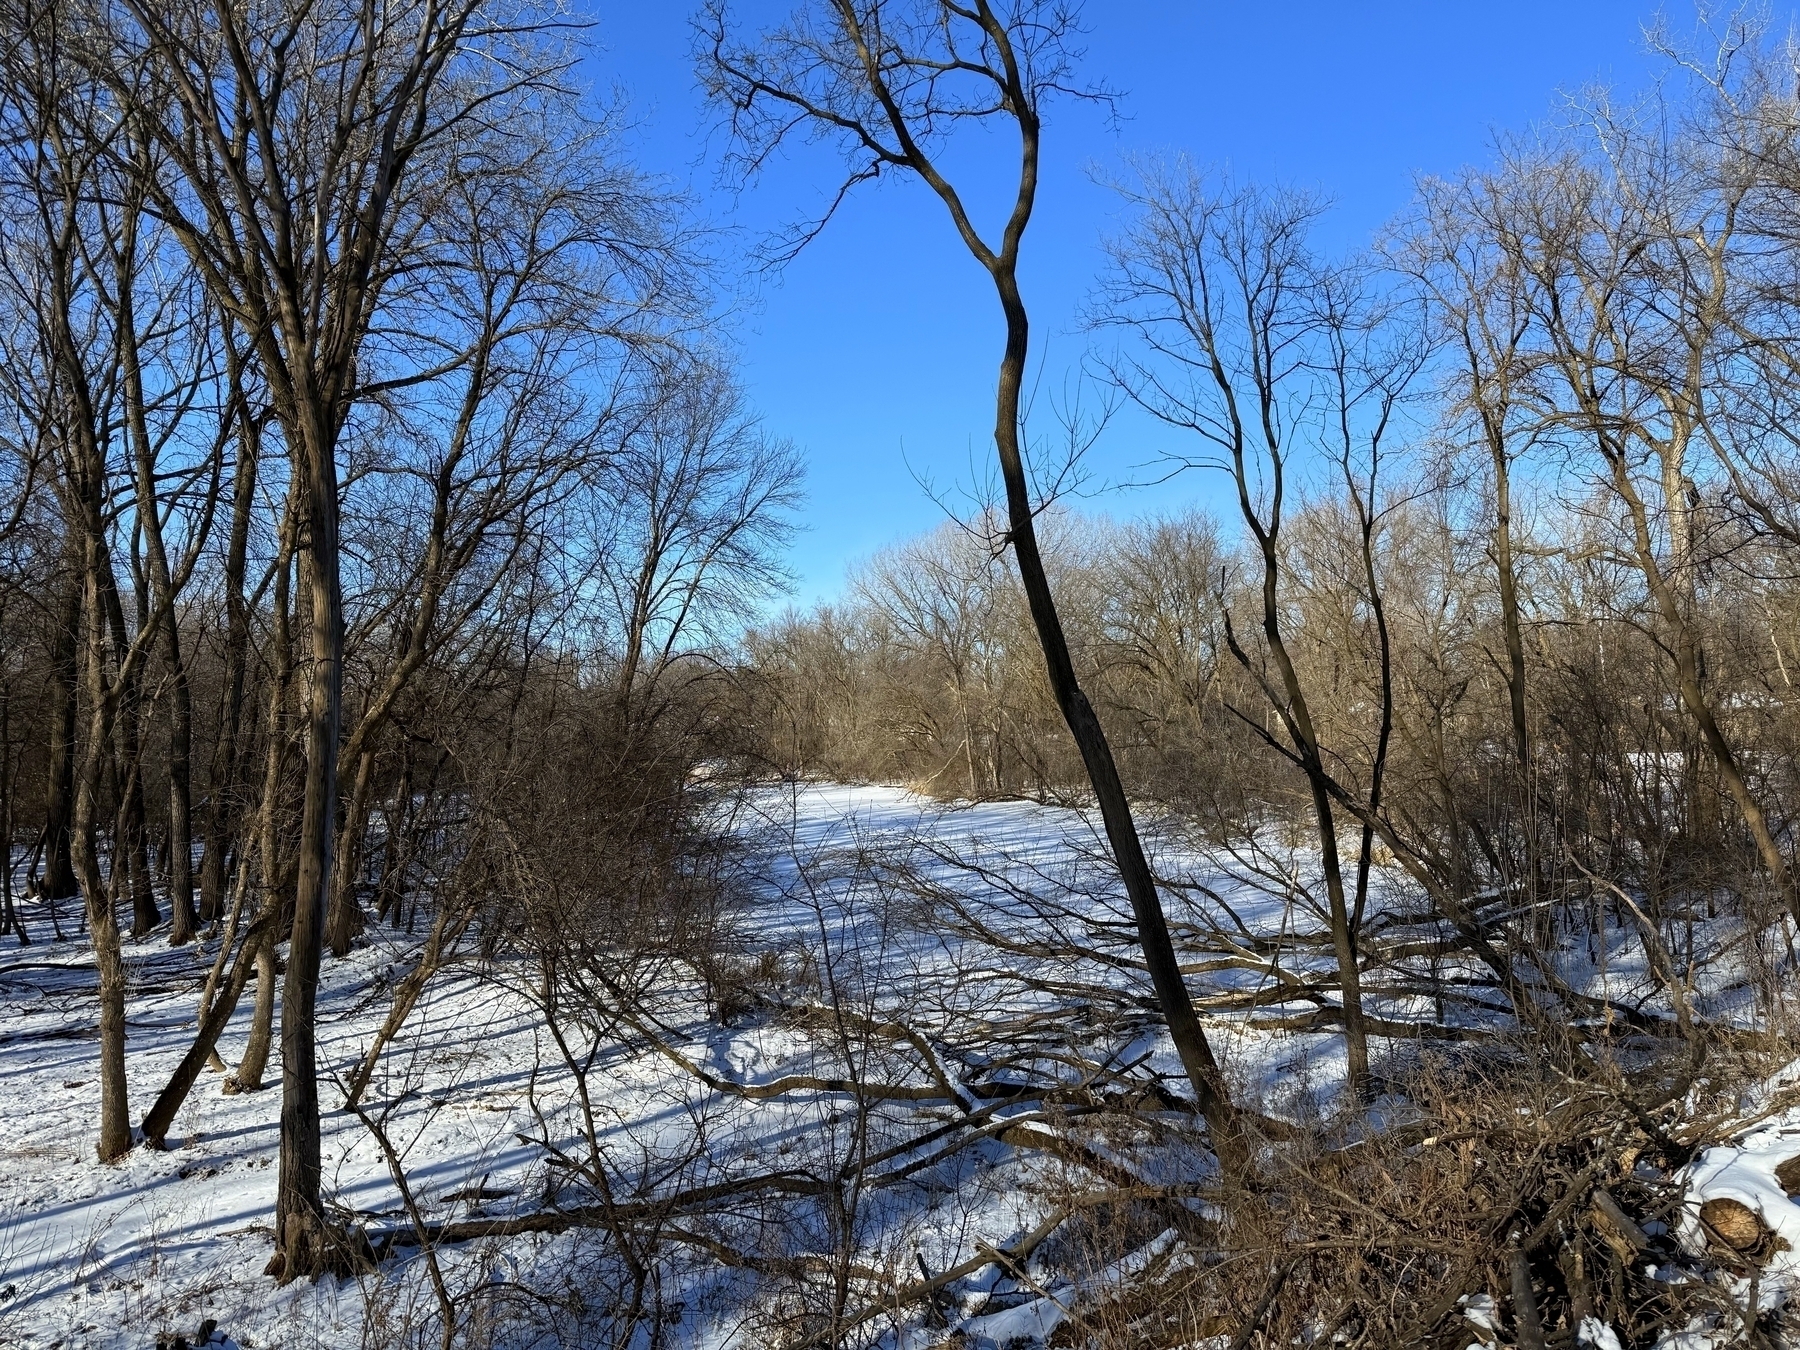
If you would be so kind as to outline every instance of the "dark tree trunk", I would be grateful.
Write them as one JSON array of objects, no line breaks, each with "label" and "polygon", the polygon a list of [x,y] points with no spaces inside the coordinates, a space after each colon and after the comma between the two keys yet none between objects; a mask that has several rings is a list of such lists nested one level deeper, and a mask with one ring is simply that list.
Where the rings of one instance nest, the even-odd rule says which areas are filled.
[{"label": "dark tree trunk", "polygon": [[[206,922],[217,921],[222,907],[226,861],[243,816],[237,798],[240,770],[240,731],[246,697],[247,668],[250,643],[249,613],[244,592],[249,532],[260,457],[260,434],[254,418],[246,407],[239,406],[240,438],[233,493],[231,526],[226,548],[224,587],[227,616],[220,729],[209,768],[204,850],[200,882],[200,919]],[[233,361],[232,370],[235,384],[238,369]]]},{"label": "dark tree trunk", "polygon": [[71,856],[71,832],[75,785],[78,656],[84,581],[80,556],[69,559],[66,587],[54,611],[49,666],[48,752],[46,774],[44,869],[38,885],[39,893],[53,900],[76,895],[78,887]]},{"label": "dark tree trunk", "polygon": [[407,850],[400,843],[406,835],[406,823],[411,811],[414,787],[415,746],[409,738],[404,742],[400,779],[390,807],[384,808],[384,834],[376,902],[378,918],[384,922],[396,921],[405,883]]},{"label": "dark tree trunk", "polygon": [[357,883],[361,872],[371,807],[373,752],[366,749],[359,755],[352,794],[338,839],[336,860],[334,864],[328,941],[334,955],[341,958],[349,952],[353,940],[364,928],[364,916],[357,894]]},{"label": "dark tree trunk", "polygon": [[[239,949],[223,989],[204,1007],[195,1039],[141,1124],[141,1133],[152,1145],[160,1146],[198,1076],[213,1056],[217,1042],[238,1003],[253,968],[261,972],[263,954],[267,951],[274,915],[266,910],[252,925]],[[270,973],[263,982],[272,987],[274,978]]]},{"label": "dark tree trunk", "polygon": [[4,872],[0,874],[0,905],[4,905],[4,913],[0,917],[0,935],[15,932],[21,946],[30,945],[30,937],[22,917],[15,905],[13,849],[16,820],[12,770],[13,766],[10,711],[11,691],[9,684],[0,690],[0,836],[4,842]]},{"label": "dark tree trunk", "polygon": [[[112,884],[117,890],[122,874],[129,888],[133,914],[132,935],[138,938],[154,929],[162,921],[152,886],[148,852],[147,819],[142,775],[141,716],[141,680],[135,662],[122,675],[114,692],[113,742],[117,780],[117,818],[112,865]],[[103,607],[118,659],[123,662],[130,645],[110,559],[103,557],[99,565]]]},{"label": "dark tree trunk", "polygon": [[257,988],[253,1009],[251,1030],[238,1066],[226,1085],[227,1093],[252,1092],[261,1090],[272,1045],[277,977],[274,955],[274,936],[272,931],[260,938],[254,949],[254,966]]},{"label": "dark tree trunk", "polygon": [[1487,430],[1492,467],[1495,476],[1496,512],[1493,537],[1504,643],[1507,659],[1505,672],[1515,752],[1520,776],[1519,797],[1524,816],[1523,834],[1527,883],[1534,898],[1545,893],[1547,885],[1538,824],[1538,799],[1526,702],[1527,676],[1511,519],[1510,460],[1500,419],[1489,416]]},{"label": "dark tree trunk", "polygon": [[[1247,1171],[1248,1157],[1239,1120],[1181,974],[1162,904],[1105,731],[1078,680],[1035,533],[1036,514],[1020,436],[1021,395],[1029,348],[1029,322],[1016,277],[1020,246],[1034,209],[1039,176],[1041,127],[1036,76],[1015,42],[1017,25],[984,0],[955,13],[980,28],[997,94],[994,111],[1013,120],[1019,133],[1018,173],[1012,204],[997,247],[984,239],[967,212],[962,198],[915,137],[918,131],[889,85],[884,43],[865,32],[859,6],[834,6],[845,40],[844,54],[861,65],[856,75],[870,93],[870,116],[887,120],[895,145],[883,153],[888,162],[914,171],[943,202],[962,241],[993,282],[1005,324],[1006,339],[996,387],[994,437],[1006,498],[1008,529],[1004,542],[1012,548],[1053,694],[1083,760],[1112,853],[1131,904],[1152,987],[1226,1175],[1236,1181]],[[873,144],[871,129],[858,125],[859,144]]]},{"label": "dark tree trunk", "polygon": [[[156,487],[156,454],[148,424],[132,295],[136,216],[128,212],[117,282],[117,336],[126,420],[135,463],[137,538],[142,543],[150,598],[154,599],[156,638],[160,638],[169,684],[168,816],[162,841],[171,917],[170,945],[184,945],[194,939],[195,926],[192,844],[192,712],[189,682],[182,651],[179,616],[175,607],[175,584],[164,542],[161,512]],[[138,573],[140,620],[144,603],[145,573]],[[215,475],[205,518],[209,522],[218,482]]]},{"label": "dark tree trunk", "polygon": [[165,619],[165,651],[172,670],[169,777],[168,880],[171,909],[171,945],[181,945],[193,940],[196,924],[192,851],[191,770],[191,700],[186,672],[183,666],[175,618],[172,613]]},{"label": "dark tree trunk", "polygon": [[283,872],[277,817],[287,746],[287,702],[293,666],[292,639],[289,614],[295,503],[290,493],[275,570],[271,611],[271,675],[269,683],[263,789],[256,819],[255,848],[261,892],[258,909],[273,914],[274,921],[253,952],[258,986],[250,1035],[237,1070],[226,1086],[233,1091],[256,1091],[261,1087],[272,1039],[275,983],[273,948],[284,911]]},{"label": "dark tree trunk", "polygon": [[[84,684],[90,713],[90,728],[78,778],[71,833],[71,855],[79,877],[99,978],[100,1110],[97,1151],[102,1162],[122,1158],[131,1148],[125,1063],[125,973],[111,887],[103,876],[98,854],[97,825],[102,763],[107,751],[116,694],[106,686],[106,627],[100,593],[107,564],[102,537],[90,537],[85,550],[87,635]],[[94,536],[100,535],[98,505],[93,506],[88,524]]]},{"label": "dark tree trunk", "polygon": [[1084,762],[1101,814],[1106,833],[1132,907],[1152,984],[1184,1068],[1211,1129],[1222,1161],[1237,1167],[1244,1162],[1236,1143],[1237,1123],[1221,1075],[1182,978],[1161,902],[1106,735],[1095,711],[1077,679],[1035,535],[1034,513],[1018,437],[1019,406],[1027,353],[1028,321],[1012,276],[996,276],[1007,318],[1008,339],[999,379],[995,435],[1006,492],[1012,545],[1054,695]]}]

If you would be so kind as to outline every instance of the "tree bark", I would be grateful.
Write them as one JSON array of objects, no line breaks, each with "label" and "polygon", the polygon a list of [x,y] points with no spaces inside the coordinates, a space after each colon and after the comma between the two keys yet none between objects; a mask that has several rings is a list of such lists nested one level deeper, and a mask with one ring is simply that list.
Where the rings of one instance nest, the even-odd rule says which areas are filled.
[{"label": "tree bark", "polygon": [[[1077,678],[1037,542],[1033,509],[1019,441],[1019,405],[1028,350],[1028,318],[1009,263],[995,269],[995,278],[1007,324],[1007,340],[997,387],[995,437],[1007,498],[1010,539],[1054,695],[1084,763],[1133,912],[1152,985],[1176,1049],[1208,1125],[1222,1164],[1235,1172],[1245,1165],[1239,1125],[1221,1074],[1182,977],[1162,905],[1104,729]],[[1033,128],[1029,172],[1035,180],[1035,132]]]},{"label": "tree bark", "polygon": [[174,605],[173,581],[165,544],[155,482],[155,454],[147,421],[132,291],[132,263],[135,250],[135,217],[129,214],[118,273],[118,345],[127,423],[134,461],[138,534],[143,542],[151,591],[160,620],[158,625],[170,683],[168,783],[167,875],[171,912],[171,945],[186,945],[195,935],[193,891],[191,783],[192,731],[191,693],[181,647],[179,618]]},{"label": "tree bark", "polygon": [[[1240,509],[1259,546],[1263,573],[1261,590],[1263,635],[1281,681],[1279,689],[1267,688],[1266,696],[1274,702],[1308,783],[1316,820],[1335,960],[1338,966],[1350,1089],[1359,1100],[1367,1096],[1369,1068],[1366,1027],[1362,1005],[1356,929],[1344,887],[1332,797],[1333,781],[1326,767],[1305,690],[1288,649],[1281,624],[1278,541],[1280,521],[1281,461],[1275,458],[1275,501],[1267,528],[1257,520],[1240,458],[1236,467]],[[1253,670],[1250,655],[1239,645],[1227,616],[1226,632],[1233,655],[1246,670]],[[1363,857],[1367,858],[1372,826],[1365,820]]]},{"label": "tree bark", "polygon": [[[15,933],[21,946],[30,946],[30,936],[15,903],[13,850],[16,819],[13,789],[13,763],[11,739],[11,684],[9,680],[0,687],[0,840],[4,844],[0,858],[0,912],[0,936]],[[0,610],[0,622],[5,618]]]},{"label": "tree bark", "polygon": [[191,775],[192,714],[189,684],[181,654],[176,622],[172,613],[165,621],[165,651],[172,673],[170,725],[171,747],[169,766],[168,882],[171,908],[171,945],[181,945],[194,939],[197,919],[194,904]]},{"label": "tree bark", "polygon": [[[236,883],[229,917],[226,921],[218,952],[211,966],[197,1005],[197,1018],[203,1021],[211,1008],[225,970],[226,960],[236,947],[248,891],[249,873],[249,857],[239,859]],[[207,1067],[213,1071],[223,1073],[228,1068],[217,1051],[216,1044],[207,1054]]]},{"label": "tree bark", "polygon": [[370,799],[374,754],[365,748],[359,755],[352,793],[338,837],[336,859],[334,863],[328,941],[334,956],[341,957],[348,954],[354,937],[363,930],[364,918],[357,894],[357,880],[360,874],[371,806]]},{"label": "tree bark", "polygon": [[293,664],[289,612],[297,489],[290,488],[275,567],[271,612],[272,634],[272,666],[268,697],[264,778],[255,840],[260,888],[259,909],[276,917],[253,951],[258,986],[249,1038],[235,1074],[227,1081],[227,1091],[259,1091],[272,1043],[276,977],[273,949],[283,905],[281,856],[277,820],[283,769],[287,753],[286,709]]},{"label": "tree bark", "polygon": [[102,762],[110,737],[115,695],[106,685],[107,636],[100,573],[107,566],[97,504],[91,504],[88,538],[84,542],[85,604],[87,635],[84,685],[91,720],[77,780],[71,836],[71,854],[85,902],[99,980],[100,1110],[97,1152],[102,1162],[116,1161],[130,1151],[131,1143],[125,1068],[125,972],[111,889],[103,875],[98,855],[97,814]]},{"label": "tree bark", "polygon": [[249,607],[244,593],[249,533],[260,460],[260,432],[255,418],[244,402],[238,361],[229,347],[227,353],[237,406],[239,443],[233,490],[232,513],[223,577],[227,617],[220,729],[209,768],[205,840],[200,883],[200,919],[209,923],[217,919],[222,903],[226,859],[242,816],[236,797],[240,779],[239,739],[246,694],[246,678],[250,640]]},{"label": "tree bark", "polygon": [[282,1084],[280,1171],[277,1196],[275,1272],[283,1281],[333,1268],[339,1263],[321,1199],[321,1150],[314,1018],[329,889],[336,801],[343,639],[334,436],[317,401],[310,401],[301,420],[305,440],[295,446],[294,472],[305,493],[307,529],[303,557],[310,603],[310,650],[308,656],[306,758],[294,910],[281,1012]]},{"label": "tree bark", "polygon": [[275,999],[278,980],[274,952],[274,928],[256,943],[254,950],[254,970],[257,983],[250,1034],[236,1070],[227,1080],[225,1090],[228,1094],[261,1091],[273,1043]]},{"label": "tree bark", "polygon": [[[268,949],[268,935],[275,917],[266,909],[252,924],[236,956],[224,987],[215,998],[204,1004],[195,1039],[141,1124],[141,1133],[150,1144],[160,1147],[175,1117],[200,1074],[214,1054],[214,1048],[240,998],[254,963],[259,968],[263,955]],[[272,988],[273,976],[264,981]]]},{"label": "tree bark", "polygon": [[38,884],[39,893],[52,900],[75,895],[79,889],[72,861],[71,844],[76,762],[77,684],[80,658],[85,566],[79,547],[79,522],[65,518],[65,527],[69,532],[65,550],[66,586],[53,612],[48,677],[48,749],[46,767],[44,869]]},{"label": "tree bark", "polygon": [[112,883],[116,891],[123,871],[133,910],[132,936],[141,937],[156,928],[162,917],[155,900],[148,855],[147,814],[143,787],[141,741],[141,681],[138,663],[126,661],[132,643],[128,635],[110,557],[103,554],[99,560],[101,600],[120,668],[112,693],[116,705],[112,714],[117,816],[113,842]]},{"label": "tree bark", "polygon": [[[1490,452],[1495,479],[1496,511],[1493,534],[1498,587],[1502,614],[1503,640],[1507,656],[1506,677],[1515,750],[1528,803],[1534,790],[1531,747],[1526,704],[1526,671],[1511,524],[1510,464],[1502,433],[1490,432]],[[1528,823],[1527,844],[1535,856],[1535,825]]]},{"label": "tree bark", "polygon": [[1016,194],[997,249],[987,243],[971,221],[960,195],[917,141],[914,129],[888,85],[884,62],[854,5],[838,0],[833,6],[874,102],[893,133],[896,149],[887,153],[890,161],[915,171],[944,204],[962,241],[993,282],[1005,323],[1006,337],[996,385],[994,439],[1007,501],[1008,535],[1054,696],[1082,758],[1134,916],[1153,989],[1227,1178],[1240,1178],[1249,1165],[1240,1123],[1184,982],[1154,880],[1105,731],[1076,674],[1035,531],[1035,513],[1020,440],[1021,394],[1029,347],[1029,321],[1016,278],[1019,248],[1033,211],[1038,184],[1041,128],[1035,89],[1014,45],[1012,29],[986,0],[977,0],[963,16],[978,26],[994,54],[987,72],[998,88],[998,107],[1016,123],[1020,139]]}]

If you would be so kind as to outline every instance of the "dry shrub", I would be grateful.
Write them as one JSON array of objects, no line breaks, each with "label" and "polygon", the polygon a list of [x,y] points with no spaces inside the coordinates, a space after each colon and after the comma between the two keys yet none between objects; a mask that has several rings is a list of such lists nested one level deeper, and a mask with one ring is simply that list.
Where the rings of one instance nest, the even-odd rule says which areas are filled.
[{"label": "dry shrub", "polygon": [[[1679,1120],[1674,1106],[1651,1111],[1621,1086],[1579,1085],[1547,1071],[1520,1046],[1472,1053],[1422,1052],[1389,1080],[1409,1104],[1406,1125],[1378,1131],[1310,1132],[1266,1142],[1263,1169],[1252,1187],[1219,1196],[1223,1218],[1210,1242],[1188,1242],[1185,1257],[1152,1264],[1064,1322],[1051,1343],[1105,1350],[1156,1350],[1219,1338],[1232,1347],[1311,1345],[1461,1347],[1480,1341],[1514,1344],[1520,1335],[1520,1278],[1527,1285],[1548,1345],[1572,1345],[1583,1317],[1613,1326],[1624,1345],[1647,1345],[1701,1317],[1731,1328],[1741,1320],[1723,1289],[1676,1249],[1672,1232],[1681,1195],[1671,1175],[1711,1139],[1705,1124]],[[1167,1225],[1166,1208],[1137,1204],[1096,1209],[1069,1226],[1045,1255],[1074,1274],[1099,1271]],[[1766,1061],[1748,1050],[1735,1062],[1712,1065],[1708,1091],[1722,1112]],[[1755,1258],[1714,1246],[1705,1265],[1747,1275]],[[1767,1314],[1746,1338],[1776,1335],[1780,1314]],[[1466,1313],[1488,1307],[1497,1331],[1486,1331]],[[1676,1283],[1648,1272],[1677,1265],[1690,1277]]]},{"label": "dry shrub", "polygon": [[717,824],[719,798],[732,790],[731,782],[698,773],[703,748],[694,736],[652,722],[633,720],[604,696],[563,692],[550,706],[529,710],[535,729],[529,745],[501,760],[471,766],[469,842],[463,864],[468,892],[491,897],[487,926],[491,946],[510,943],[550,969],[602,960],[609,973],[638,986],[653,974],[659,958],[695,958],[719,949],[721,902],[734,841]]}]

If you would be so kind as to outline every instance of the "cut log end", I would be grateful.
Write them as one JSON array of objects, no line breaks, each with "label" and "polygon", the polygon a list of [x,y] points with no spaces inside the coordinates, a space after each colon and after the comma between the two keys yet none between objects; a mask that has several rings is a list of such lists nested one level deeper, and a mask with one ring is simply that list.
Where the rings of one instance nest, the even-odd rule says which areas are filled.
[{"label": "cut log end", "polygon": [[1739,1252],[1750,1252],[1762,1244],[1767,1232],[1758,1215],[1743,1203],[1727,1198],[1715,1198],[1702,1204],[1699,1215],[1702,1225],[1723,1244]]},{"label": "cut log end", "polygon": [[1775,1178],[1786,1193],[1792,1196],[1800,1193],[1800,1154],[1783,1161],[1775,1170]]}]

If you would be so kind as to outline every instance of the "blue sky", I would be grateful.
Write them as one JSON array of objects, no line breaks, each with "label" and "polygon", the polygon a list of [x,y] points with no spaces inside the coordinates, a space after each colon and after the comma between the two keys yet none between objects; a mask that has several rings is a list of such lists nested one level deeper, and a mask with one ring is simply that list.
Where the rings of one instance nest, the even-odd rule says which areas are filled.
[{"label": "blue sky", "polygon": [[[1325,243],[1354,248],[1407,206],[1416,173],[1447,173],[1485,158],[1494,136],[1555,116],[1563,92],[1597,81],[1637,90],[1665,67],[1645,50],[1642,29],[1657,11],[1643,0],[1513,0],[1508,4],[1267,0],[1251,3],[1088,0],[1086,74],[1123,92],[1119,125],[1078,104],[1056,107],[1046,127],[1041,200],[1023,251],[1022,274],[1043,390],[1063,390],[1085,347],[1077,316],[1100,260],[1100,242],[1118,220],[1116,198],[1094,181],[1132,152],[1181,153],[1244,177],[1315,187],[1337,201]],[[791,557],[800,604],[835,594],[855,560],[943,518],[915,475],[945,487],[972,483],[991,459],[992,386],[1002,331],[991,288],[923,184],[893,180],[855,196],[824,234],[778,276],[732,278],[741,293],[726,321],[752,401],[772,431],[797,443],[809,464],[804,528]],[[716,247],[726,270],[768,231],[818,210],[839,163],[828,149],[799,149],[744,194],[723,190],[715,172],[722,144],[694,81],[686,0],[597,0],[591,80],[625,95],[635,124],[629,144],[640,165],[690,192],[700,217],[723,229]],[[1138,480],[1169,435],[1140,417],[1117,417],[1089,456],[1098,483]],[[1093,498],[1090,507],[1126,515],[1212,502],[1218,486],[1189,473],[1157,487],[1121,488]],[[1010,171],[1011,143],[977,137],[960,148],[951,165],[979,183]],[[744,19],[783,13],[785,0],[739,3]],[[1671,8],[1672,21],[1690,27],[1692,10]]]}]

